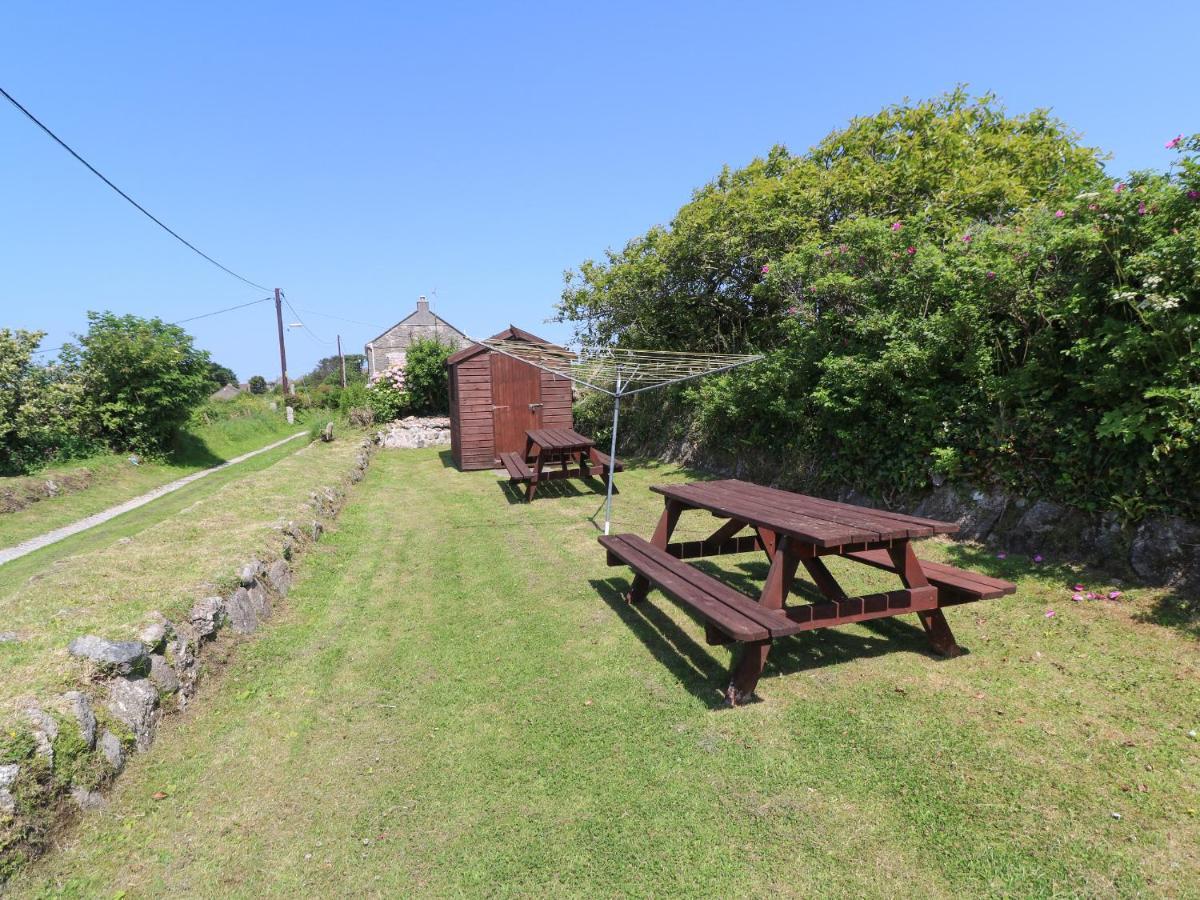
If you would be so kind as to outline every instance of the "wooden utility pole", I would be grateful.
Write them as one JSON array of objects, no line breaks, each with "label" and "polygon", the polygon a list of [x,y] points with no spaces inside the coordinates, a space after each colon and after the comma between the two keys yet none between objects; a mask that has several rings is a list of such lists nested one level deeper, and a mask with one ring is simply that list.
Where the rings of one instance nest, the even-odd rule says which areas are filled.
[{"label": "wooden utility pole", "polygon": [[344,357],[342,351],[340,340],[340,333],[337,336],[337,347],[341,370],[341,386],[344,390],[347,386],[346,375],[346,370]]},{"label": "wooden utility pole", "polygon": [[277,287],[274,291],[275,311],[276,311],[281,371],[281,381],[282,395],[286,398],[290,393],[290,386],[287,374],[286,352],[285,348],[284,331],[281,308],[281,290]]}]

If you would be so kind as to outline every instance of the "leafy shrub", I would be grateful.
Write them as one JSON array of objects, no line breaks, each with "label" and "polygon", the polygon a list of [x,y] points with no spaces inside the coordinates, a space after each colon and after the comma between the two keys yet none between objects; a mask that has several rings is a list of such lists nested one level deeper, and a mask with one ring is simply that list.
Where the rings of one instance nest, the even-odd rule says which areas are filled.
[{"label": "leafy shrub", "polygon": [[417,339],[411,343],[406,352],[405,387],[410,397],[411,411],[417,415],[446,415],[449,409],[447,359],[454,351],[453,347],[433,339]]},{"label": "leafy shrub", "polygon": [[251,394],[260,395],[267,392],[267,383],[264,377],[260,375],[253,375],[248,382],[249,390]]},{"label": "leafy shrub", "polygon": [[69,344],[62,352],[67,364],[77,369],[82,382],[88,417],[93,417],[100,436],[115,449],[154,453],[164,450],[179,427],[185,423],[192,411],[204,401],[211,390],[208,353],[195,348],[191,338],[183,329],[156,319],[88,312],[89,330],[76,347]]},{"label": "leafy shrub", "polygon": [[20,474],[62,455],[82,455],[92,448],[95,441],[84,416],[82,381],[73,370],[59,365],[43,366],[35,362],[33,355],[45,333],[0,329],[0,475]]},{"label": "leafy shrub", "polygon": [[821,489],[848,485],[886,497],[921,490],[936,476],[992,484],[1093,509],[1119,509],[1132,518],[1159,510],[1200,514],[1200,171],[1200,137],[1174,142],[1183,157],[1171,173],[1136,173],[1116,184],[1105,175],[1097,154],[1044,112],[1008,117],[989,96],[973,101],[960,91],[927,103],[896,107],[854,122],[799,158],[779,148],[740,171],[726,171],[680,210],[669,228],[655,228],[601,264],[587,261],[568,283],[559,309],[585,340],[648,348],[766,352],[762,363],[661,394],[653,404],[631,403],[622,430],[656,446],[683,433],[712,453],[768,458],[792,485]]}]

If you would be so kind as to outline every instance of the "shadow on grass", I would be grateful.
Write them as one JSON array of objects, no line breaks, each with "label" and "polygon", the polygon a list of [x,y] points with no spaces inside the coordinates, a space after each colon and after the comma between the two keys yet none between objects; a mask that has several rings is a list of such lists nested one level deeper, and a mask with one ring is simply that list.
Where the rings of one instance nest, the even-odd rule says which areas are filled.
[{"label": "shadow on grass", "polygon": [[458,468],[454,460],[452,450],[447,449],[445,450],[439,451],[438,456],[441,463],[444,468]]},{"label": "shadow on grass", "polygon": [[1140,621],[1174,629],[1194,639],[1200,639],[1200,597],[1193,593],[1186,594],[1178,590],[1172,590],[1156,599],[1153,609],[1134,617]]},{"label": "shadow on grass", "polygon": [[[545,499],[605,495],[605,483],[601,480],[591,479],[561,479],[539,483],[534,499],[535,503]],[[507,480],[498,480],[497,484],[507,501],[512,505],[525,503],[526,483],[514,483]],[[587,489],[581,489],[580,484],[586,485]],[[614,495],[618,493],[614,484]]]},{"label": "shadow on grass", "polygon": [[173,465],[189,467],[208,468],[224,463],[226,459],[213,452],[202,438],[187,430],[181,430],[174,438],[168,461]]},{"label": "shadow on grass", "polygon": [[[662,663],[690,693],[711,709],[725,708],[723,691],[730,673],[712,654],[709,649],[692,638],[653,602],[662,596],[655,591],[653,599],[630,605],[624,598],[629,586],[628,578],[590,579],[593,588],[658,661]],[[871,635],[851,633],[831,628],[803,632],[776,640],[772,647],[763,678],[789,675],[896,652],[915,652],[939,661],[945,658],[932,652],[922,628],[892,617],[860,623]],[[731,645],[735,657],[741,651]]]}]

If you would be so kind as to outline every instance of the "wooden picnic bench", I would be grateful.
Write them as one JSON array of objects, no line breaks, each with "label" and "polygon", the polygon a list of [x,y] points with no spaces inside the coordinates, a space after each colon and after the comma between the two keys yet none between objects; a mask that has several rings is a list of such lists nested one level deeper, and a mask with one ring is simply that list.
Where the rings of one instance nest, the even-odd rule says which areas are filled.
[{"label": "wooden picnic bench", "polygon": [[[514,452],[502,453],[500,458],[510,477],[510,483],[526,483],[526,501],[532,501],[540,482],[565,478],[591,478],[593,465],[602,477],[608,477],[610,467],[615,472],[623,471],[623,465],[597,449],[592,440],[570,429],[531,429],[526,432],[526,447],[523,453]],[[561,467],[557,469],[547,468],[556,465]]]},{"label": "wooden picnic bench", "polygon": [[[628,565],[635,575],[626,600],[640,603],[653,585],[704,622],[709,644],[743,643],[744,648],[732,672],[725,698],[734,706],[753,695],[774,639],[803,631],[910,613],[917,614],[934,650],[949,657],[961,653],[941,608],[1014,593],[1014,584],[982,574],[917,559],[911,542],[915,539],[957,531],[956,524],[829,501],[731,479],[650,488],[664,496],[664,510],[650,541],[630,533],[599,537],[611,565]],[[686,563],[688,559],[763,551],[770,564],[760,596],[751,597]],[[895,573],[904,587],[854,598],[847,595],[821,559],[832,554]],[[704,540],[671,542],[671,537],[683,511],[702,510],[726,521]],[[825,600],[821,602],[786,605],[798,567],[803,566]]]}]

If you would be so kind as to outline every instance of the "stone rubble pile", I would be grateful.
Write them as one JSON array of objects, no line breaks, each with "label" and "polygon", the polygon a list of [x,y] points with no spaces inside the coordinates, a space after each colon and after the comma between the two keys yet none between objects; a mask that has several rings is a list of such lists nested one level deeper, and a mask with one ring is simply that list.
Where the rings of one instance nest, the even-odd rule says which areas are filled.
[{"label": "stone rubble pile", "polygon": [[422,417],[410,416],[404,419],[388,423],[383,430],[378,432],[378,440],[384,449],[417,449],[436,446],[449,446],[451,442],[450,431],[450,419],[446,417]]}]

